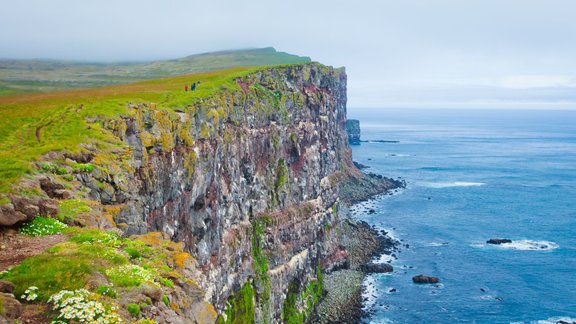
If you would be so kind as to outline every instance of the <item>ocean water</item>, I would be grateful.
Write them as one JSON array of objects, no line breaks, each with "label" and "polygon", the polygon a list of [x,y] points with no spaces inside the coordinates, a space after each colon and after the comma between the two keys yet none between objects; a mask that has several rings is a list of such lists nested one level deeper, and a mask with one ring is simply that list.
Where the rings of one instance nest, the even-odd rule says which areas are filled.
[{"label": "ocean water", "polygon": [[[354,207],[356,217],[390,231],[403,245],[393,263],[395,270],[392,274],[369,275],[365,283],[366,309],[372,313],[365,321],[371,323],[555,323],[560,320],[576,322],[576,111],[492,110],[392,110],[362,111],[351,109],[349,117],[361,120],[362,140],[396,140],[400,143],[365,143],[353,147],[354,160],[370,166],[369,171],[395,178],[400,177],[407,181],[408,187],[395,195],[378,198]],[[413,285],[411,278],[420,274],[440,277],[440,285]],[[514,243],[497,246],[484,243],[491,238],[510,238]],[[367,214],[365,208],[373,208],[377,213]]]}]

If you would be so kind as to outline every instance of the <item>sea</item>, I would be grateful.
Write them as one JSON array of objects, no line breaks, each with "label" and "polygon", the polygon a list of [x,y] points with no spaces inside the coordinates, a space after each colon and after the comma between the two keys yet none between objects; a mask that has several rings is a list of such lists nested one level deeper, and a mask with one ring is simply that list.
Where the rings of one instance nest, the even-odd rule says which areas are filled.
[{"label": "sea", "polygon": [[[366,323],[549,323],[576,322],[576,111],[532,110],[349,109],[348,117],[360,119],[362,144],[353,147],[353,160],[370,167],[364,171],[406,180],[407,188],[392,195],[385,195],[354,206],[352,210],[355,217],[386,231],[402,244],[394,256],[382,255],[374,262],[390,262],[394,267],[394,273],[369,275],[364,282],[365,310],[370,314],[362,320]],[[439,284],[413,284],[412,277],[420,274],[439,277]],[[513,243],[494,245],[485,243],[490,238],[509,238]]]}]

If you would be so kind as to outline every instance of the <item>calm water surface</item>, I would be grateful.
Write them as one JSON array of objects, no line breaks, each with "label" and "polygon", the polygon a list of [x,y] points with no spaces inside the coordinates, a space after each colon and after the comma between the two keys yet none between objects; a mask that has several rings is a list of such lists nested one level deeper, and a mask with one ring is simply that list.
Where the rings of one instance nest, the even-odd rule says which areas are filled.
[{"label": "calm water surface", "polygon": [[[576,111],[517,111],[395,110],[365,111],[350,109],[349,116],[361,120],[362,140],[396,140],[400,143],[366,143],[353,147],[354,160],[370,166],[369,171],[396,178],[401,177],[409,183],[407,189],[393,196],[376,199],[355,208],[357,217],[388,230],[405,245],[394,262],[395,272],[390,275],[372,275],[366,280],[367,309],[374,312],[365,322],[381,323],[554,323],[560,319],[576,321]],[[419,274],[438,276],[442,283],[436,286],[412,284],[411,277]],[[514,243],[501,246],[485,245],[486,240],[493,237],[510,238]],[[378,213],[369,215],[364,212],[366,207],[376,209]]]}]

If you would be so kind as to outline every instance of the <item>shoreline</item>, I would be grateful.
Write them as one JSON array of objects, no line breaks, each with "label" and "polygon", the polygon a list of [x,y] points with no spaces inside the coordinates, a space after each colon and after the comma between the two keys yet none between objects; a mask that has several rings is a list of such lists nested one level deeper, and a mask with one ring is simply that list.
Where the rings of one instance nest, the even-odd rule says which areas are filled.
[{"label": "shoreline", "polygon": [[392,271],[391,261],[380,263],[373,262],[377,258],[385,254],[393,257],[401,243],[388,235],[384,229],[379,229],[361,220],[356,219],[352,213],[351,207],[360,203],[376,199],[382,195],[391,195],[399,189],[405,188],[406,184],[404,180],[395,180],[371,173],[362,173],[361,177],[349,179],[341,184],[341,199],[345,202],[344,216],[340,221],[340,228],[342,232],[342,245],[348,252],[349,258],[346,266],[328,272],[324,276],[325,293],[310,322],[315,323],[359,323],[361,319],[370,314],[364,309],[365,299],[363,293],[365,289],[363,282],[368,274],[378,272],[388,272]]}]

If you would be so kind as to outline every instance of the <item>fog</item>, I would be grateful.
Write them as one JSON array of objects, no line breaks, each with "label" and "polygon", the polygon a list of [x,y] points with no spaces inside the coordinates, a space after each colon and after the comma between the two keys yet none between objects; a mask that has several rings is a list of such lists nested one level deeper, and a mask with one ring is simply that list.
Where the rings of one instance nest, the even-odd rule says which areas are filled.
[{"label": "fog", "polygon": [[349,79],[349,106],[378,108],[411,107],[497,108],[506,107],[576,108],[576,2],[571,0],[446,0],[294,1],[179,1],[62,1],[30,0],[3,4],[3,16],[0,20],[0,58],[44,58],[89,61],[142,61],[173,58],[217,50],[273,46],[278,50],[310,57],[325,64],[346,67]]}]

